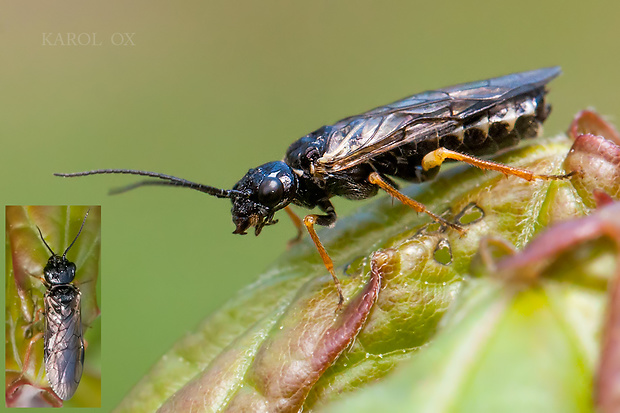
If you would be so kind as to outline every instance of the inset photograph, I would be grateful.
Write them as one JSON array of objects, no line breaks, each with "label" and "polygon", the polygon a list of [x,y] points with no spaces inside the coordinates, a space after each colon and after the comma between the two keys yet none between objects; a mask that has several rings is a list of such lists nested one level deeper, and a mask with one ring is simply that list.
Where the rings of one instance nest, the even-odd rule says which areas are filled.
[{"label": "inset photograph", "polygon": [[6,407],[101,407],[101,365],[100,274],[101,206],[6,206],[6,264],[5,383]]}]

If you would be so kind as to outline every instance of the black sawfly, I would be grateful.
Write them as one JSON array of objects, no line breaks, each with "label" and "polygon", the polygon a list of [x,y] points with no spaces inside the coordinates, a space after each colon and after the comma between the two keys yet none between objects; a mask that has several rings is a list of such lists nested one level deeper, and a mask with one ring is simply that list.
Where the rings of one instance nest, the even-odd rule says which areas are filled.
[{"label": "black sawfly", "polygon": [[314,225],[331,226],[337,219],[330,197],[341,196],[355,200],[375,196],[380,188],[417,211],[426,213],[439,223],[463,233],[463,228],[431,212],[422,205],[399,192],[392,178],[418,183],[432,179],[437,175],[441,163],[446,160],[460,160],[484,169],[494,170],[528,179],[561,179],[572,175],[538,175],[529,171],[478,159],[516,145],[523,139],[537,137],[542,122],[549,116],[550,106],[545,102],[546,84],[561,73],[560,67],[551,67],[424,92],[320,128],[290,144],[283,161],[269,162],[252,169],[230,189],[222,189],[159,173],[127,169],[103,169],[74,173],[54,174],[63,178],[100,174],[133,174],[159,179],[138,182],[123,189],[127,190],[146,185],[164,185],[186,187],[220,198],[229,198],[232,202],[232,217],[236,234],[245,234],[252,226],[257,236],[265,226],[275,224],[274,213],[285,208],[301,232],[301,222],[288,207],[290,203],[309,209],[317,207],[324,213],[307,215],[303,222],[335,282],[341,306],[344,298],[330,258],[315,232]]},{"label": "black sawfly", "polygon": [[45,314],[44,349],[44,361],[47,378],[54,393],[62,400],[69,400],[74,394],[78,387],[82,375],[84,359],[84,346],[81,316],[81,294],[78,288],[72,284],[76,271],[76,265],[65,257],[77,240],[85,224],[89,211],[87,211],[81,226],[75,238],[62,255],[57,255],[46,242],[40,230],[37,226],[41,239],[51,254],[44,268],[44,284],[47,290],[44,296]]}]

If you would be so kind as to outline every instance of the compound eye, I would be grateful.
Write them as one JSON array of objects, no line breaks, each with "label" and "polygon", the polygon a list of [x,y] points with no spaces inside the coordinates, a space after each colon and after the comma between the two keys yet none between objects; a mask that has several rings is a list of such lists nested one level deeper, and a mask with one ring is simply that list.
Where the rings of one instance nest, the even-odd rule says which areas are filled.
[{"label": "compound eye", "polygon": [[74,263],[70,262],[69,261],[67,268],[67,273],[69,280],[67,283],[73,281],[73,280],[75,277],[76,267]]},{"label": "compound eye", "polygon": [[284,188],[282,182],[278,178],[272,177],[268,177],[262,181],[259,187],[258,196],[259,202],[266,206],[274,206],[281,202],[284,192]]}]

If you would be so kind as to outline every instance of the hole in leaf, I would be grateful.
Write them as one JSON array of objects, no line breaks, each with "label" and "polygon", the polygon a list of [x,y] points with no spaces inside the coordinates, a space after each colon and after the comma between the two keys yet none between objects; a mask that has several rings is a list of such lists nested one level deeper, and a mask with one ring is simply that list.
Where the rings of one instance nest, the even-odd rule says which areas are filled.
[{"label": "hole in leaf", "polygon": [[429,223],[424,229],[424,233],[429,234],[437,233],[442,231],[442,224],[441,224],[437,222],[431,222],[433,223]]},{"label": "hole in leaf", "polygon": [[472,202],[463,208],[463,209],[456,217],[456,222],[461,225],[469,225],[478,222],[484,218],[484,211],[476,204]]},{"label": "hole in leaf", "polygon": [[[447,228],[445,224],[438,222],[433,221],[426,225],[423,232],[429,235],[434,234],[438,234],[446,232]],[[451,221],[446,217],[449,215],[449,211],[448,211],[440,216],[448,221]]]},{"label": "hole in leaf", "polygon": [[452,255],[451,248],[450,244],[447,239],[441,239],[437,244],[434,251],[433,255],[436,262],[443,265],[449,265],[452,261]]}]

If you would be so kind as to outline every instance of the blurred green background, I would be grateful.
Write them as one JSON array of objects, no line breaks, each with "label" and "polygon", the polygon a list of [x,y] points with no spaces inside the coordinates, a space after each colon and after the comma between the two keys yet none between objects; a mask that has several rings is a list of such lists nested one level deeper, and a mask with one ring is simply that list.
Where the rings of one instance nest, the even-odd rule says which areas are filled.
[{"label": "blurred green background", "polygon": [[[611,1],[584,2],[502,1],[384,2],[191,1],[180,3],[160,1],[76,1],[32,2],[2,0],[0,21],[0,198],[3,204],[102,204],[102,410],[111,410],[152,364],[178,339],[242,287],[256,279],[284,249],[295,232],[284,213],[278,226],[266,228],[259,238],[233,236],[229,203],[194,191],[171,188],[146,188],[118,196],[107,196],[108,189],[135,181],[130,177],[104,176],[70,180],[53,177],[52,172],[69,172],[100,168],[131,168],[157,171],[228,189],[250,168],[282,157],[289,143],[318,127],[423,90],[552,65],[561,65],[565,74],[551,84],[550,98],[555,110],[546,125],[547,135],[563,132],[578,109],[594,107],[613,121],[619,113],[620,3]],[[68,33],[91,33],[91,43],[83,46],[63,46],[56,40],[59,32],[66,44]],[[360,204],[339,199],[334,203],[340,215]],[[114,45],[112,41],[128,43],[128,37],[117,33],[133,33],[130,45]]]}]

